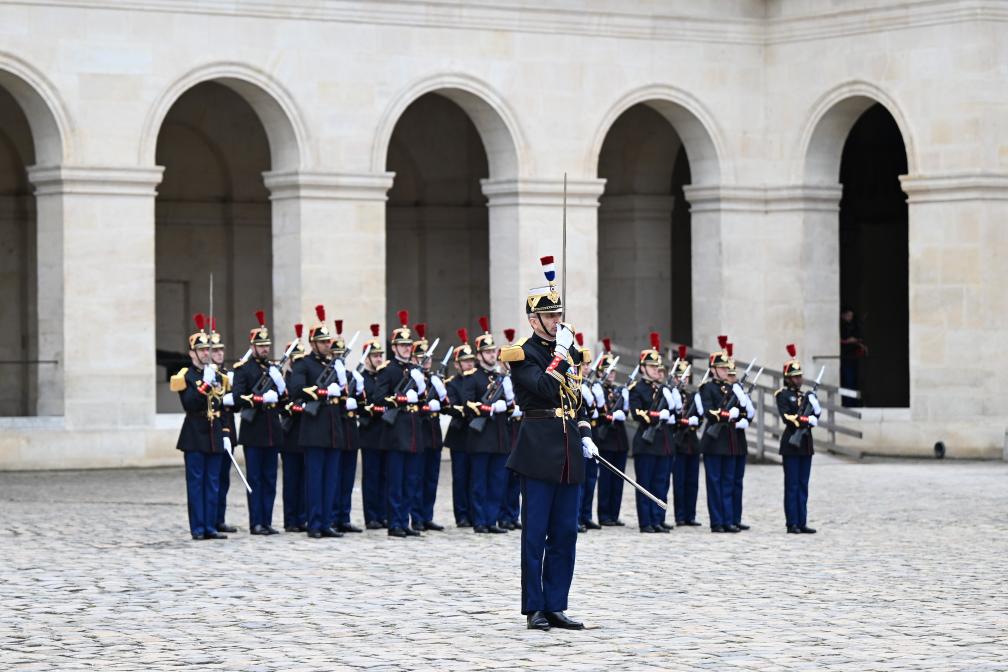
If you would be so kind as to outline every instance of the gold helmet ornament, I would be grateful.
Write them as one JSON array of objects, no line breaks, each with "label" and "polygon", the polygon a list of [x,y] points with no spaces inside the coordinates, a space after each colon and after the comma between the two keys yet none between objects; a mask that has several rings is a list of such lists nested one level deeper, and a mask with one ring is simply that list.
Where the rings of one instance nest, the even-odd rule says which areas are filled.
[{"label": "gold helmet ornament", "polygon": [[478,321],[483,331],[484,332],[475,338],[475,344],[478,351],[492,350],[497,347],[489,328],[489,319],[485,316],[481,316]]},{"label": "gold helmet ornament", "polygon": [[529,291],[526,303],[526,314],[543,313],[555,313],[563,311],[561,296],[555,285],[556,271],[553,256],[545,256],[540,258],[544,275],[547,281],[547,286],[534,288]]},{"label": "gold helmet ornament", "polygon": [[217,330],[216,325],[216,318],[215,317],[211,318],[209,339],[210,337],[211,348],[216,350],[225,348],[221,335]]},{"label": "gold helmet ornament", "polygon": [[371,354],[378,354],[384,352],[382,341],[379,339],[380,325],[376,323],[369,326],[373,338],[366,340],[362,347],[362,352],[367,351]]},{"label": "gold helmet ornament", "polygon": [[788,344],[786,347],[790,359],[783,364],[783,377],[802,376],[803,374],[801,362],[797,358],[797,352],[795,344]]},{"label": "gold helmet ornament", "polygon": [[461,343],[454,348],[453,359],[456,363],[462,360],[470,360],[476,358],[471,347],[468,342],[468,335],[467,331],[464,327],[457,330],[457,334]]},{"label": "gold helmet ornament", "polygon": [[412,344],[413,340],[411,332],[408,325],[409,317],[408,311],[404,310],[400,310],[397,315],[401,326],[393,330],[391,334],[391,342],[393,345],[400,344]]},{"label": "gold helmet ornament", "polygon": [[639,363],[641,366],[650,365],[664,368],[663,359],[660,352],[661,344],[660,335],[656,332],[650,332],[650,341],[651,347],[640,352]]},{"label": "gold helmet ornament", "polygon": [[190,335],[188,339],[189,350],[205,349],[211,347],[211,341],[209,336],[206,332],[206,316],[202,313],[198,313],[193,316],[193,320],[197,329],[197,331]]},{"label": "gold helmet ornament", "polygon": [[255,315],[259,326],[250,330],[249,340],[251,345],[255,346],[258,345],[268,346],[272,345],[269,333],[265,323],[265,314],[263,310],[256,310]]},{"label": "gold helmet ornament", "polygon": [[325,323],[326,319],[326,314],[324,305],[320,304],[315,307],[318,323],[309,329],[308,341],[312,342],[327,341],[332,341],[332,336]]},{"label": "gold helmet ornament", "polygon": [[346,346],[345,339],[343,336],[343,320],[339,319],[334,320],[335,334],[333,341],[332,351],[335,356],[342,356],[346,351]]},{"label": "gold helmet ornament", "polygon": [[728,337],[725,335],[719,335],[718,340],[720,350],[710,353],[709,366],[712,368],[731,368],[731,363],[730,354],[725,347],[728,345]]},{"label": "gold helmet ornament", "polygon": [[687,360],[688,348],[686,345],[679,344],[677,352],[679,361],[676,366],[676,370],[672,372],[672,376],[681,377],[689,368],[691,363]]}]

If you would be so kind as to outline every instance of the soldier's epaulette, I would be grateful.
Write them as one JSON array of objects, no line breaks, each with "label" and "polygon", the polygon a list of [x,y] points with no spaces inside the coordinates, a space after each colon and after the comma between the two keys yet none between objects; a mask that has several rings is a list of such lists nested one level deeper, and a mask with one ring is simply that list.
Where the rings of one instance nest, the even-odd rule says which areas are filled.
[{"label": "soldier's epaulette", "polygon": [[240,360],[234,363],[232,367],[233,370],[238,368],[242,366],[247,363],[250,359],[243,359],[245,360]]},{"label": "soldier's epaulette", "polygon": [[170,390],[173,392],[181,392],[187,387],[186,378],[188,367],[183,367],[179,372],[173,375],[170,379]]},{"label": "soldier's epaulette", "polygon": [[291,355],[290,360],[292,363],[298,361],[306,356],[305,353],[295,353]]},{"label": "soldier's epaulette", "polygon": [[511,362],[524,361],[525,355],[522,345],[527,341],[527,337],[521,339],[512,345],[504,346],[501,350],[499,357],[500,360],[504,362]]},{"label": "soldier's epaulette", "polygon": [[476,368],[465,371],[463,371],[461,375],[464,377],[469,376],[470,376],[476,373]]},{"label": "soldier's epaulette", "polygon": [[782,386],[781,388],[777,389],[774,393],[774,395],[775,397],[785,390],[786,389]]},{"label": "soldier's epaulette", "polygon": [[453,375],[443,380],[445,381],[442,381],[446,384],[452,381],[453,381],[456,376],[454,375]]},{"label": "soldier's epaulette", "polygon": [[634,380],[628,387],[627,385],[627,390],[631,390],[632,389],[636,386],[639,381],[638,380]]},{"label": "soldier's epaulette", "polygon": [[375,371],[377,372],[382,370],[389,365],[390,361],[391,360],[384,360],[381,364],[376,367]]}]

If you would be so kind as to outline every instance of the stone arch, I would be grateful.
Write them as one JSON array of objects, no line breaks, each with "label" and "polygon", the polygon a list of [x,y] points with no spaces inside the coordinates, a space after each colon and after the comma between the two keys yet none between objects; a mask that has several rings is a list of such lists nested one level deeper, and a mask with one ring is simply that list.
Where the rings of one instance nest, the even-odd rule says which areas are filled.
[{"label": "stone arch", "polygon": [[74,126],[65,106],[54,85],[32,66],[10,54],[0,53],[0,85],[12,95],[23,111],[31,129],[35,153],[35,164],[41,166],[52,166],[70,162],[75,154],[72,146]]},{"label": "stone arch", "polygon": [[610,106],[597,130],[584,161],[585,174],[596,174],[603,145],[611,127],[622,114],[635,105],[644,104],[658,112],[673,126],[683,143],[689,158],[693,184],[701,186],[722,184],[723,159],[725,153],[722,135],[712,115],[698,99],[685,91],[669,85],[655,84],[638,88],[626,94]]},{"label": "stone arch", "polygon": [[386,110],[379,123],[372,149],[371,168],[374,173],[384,172],[389,147],[396,124],[404,112],[412,103],[425,94],[434,93],[449,99],[460,107],[468,116],[476,128],[483,142],[488,157],[490,177],[494,179],[517,177],[527,171],[524,135],[513,111],[502,96],[485,83],[471,76],[457,73],[436,75],[417,82],[398,94]]},{"label": "stone arch", "polygon": [[201,83],[211,81],[224,85],[242,97],[253,109],[263,125],[269,142],[271,157],[271,170],[275,172],[301,170],[313,164],[312,145],[303,116],[290,93],[278,82],[265,73],[251,66],[238,63],[225,62],[206,65],[190,71],[174,81],[161,95],[148,114],[141,133],[139,162],[143,165],[154,165],[158,134],[168,112],[182,94]]}]

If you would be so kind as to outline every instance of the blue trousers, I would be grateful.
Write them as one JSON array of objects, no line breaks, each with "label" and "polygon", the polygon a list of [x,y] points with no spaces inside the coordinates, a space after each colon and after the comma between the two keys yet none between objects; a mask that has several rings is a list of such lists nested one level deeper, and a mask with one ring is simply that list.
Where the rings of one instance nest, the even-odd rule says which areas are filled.
[{"label": "blue trousers", "polygon": [[469,457],[470,465],[470,502],[473,517],[472,521],[475,526],[496,526],[497,520],[506,487],[507,477],[506,463],[508,455],[500,453],[471,453]]},{"label": "blue trousers", "polygon": [[[405,529],[410,526],[410,515],[412,511],[418,510],[422,495],[423,452],[389,451],[387,455],[387,496],[389,516],[388,525],[390,529],[398,528]],[[424,521],[416,519],[413,523],[420,524]]]},{"label": "blue trousers", "polygon": [[[618,476],[603,467],[598,474],[598,501],[597,510],[599,522],[612,522],[617,520],[620,513],[624,481]],[[600,451],[600,456],[625,473],[628,453],[624,451]]]},{"label": "blue trousers", "polygon": [[578,519],[578,504],[581,488],[580,484],[559,484],[521,477],[520,488],[522,503],[521,562],[522,614],[528,614],[538,611],[565,611],[568,606],[568,596],[574,573]]},{"label": "blue trousers", "polygon": [[335,500],[335,493],[338,486],[339,468],[339,451],[328,447],[312,447],[304,447],[305,461],[305,485],[309,532],[315,532],[329,526],[333,518],[332,506]]},{"label": "blue trousers", "polygon": [[[663,499],[661,493],[667,478],[667,474],[670,470],[671,456],[649,455],[634,455],[634,464],[636,481],[659,499]],[[641,493],[636,492],[636,504],[639,527],[659,527],[663,520],[661,508]]]},{"label": "blue trousers", "polygon": [[784,484],[784,507],[787,527],[804,527],[807,523],[807,510],[808,488],[812,459],[812,455],[802,455],[800,456],[783,456]]},{"label": "blue trousers", "polygon": [[184,453],[188,516],[191,535],[199,537],[216,531],[217,508],[219,497],[220,460],[227,457],[222,453],[213,454],[193,451]]},{"label": "blue trousers", "polygon": [[700,458],[698,454],[691,455],[677,454],[673,463],[673,494],[675,519],[676,523],[695,522],[699,474]]},{"label": "blue trousers", "polygon": [[284,527],[291,528],[307,525],[307,510],[304,471],[305,460],[303,453],[286,452],[282,454],[283,476],[283,493]]},{"label": "blue trousers", "polygon": [[333,527],[349,524],[352,505],[352,494],[355,481],[358,457],[356,450],[340,450],[338,456],[338,480],[333,507]]},{"label": "blue trousers", "polygon": [[385,465],[387,452],[370,448],[363,448],[361,456],[362,464],[362,504],[365,523],[387,521],[386,500]]},{"label": "blue trousers", "polygon": [[428,449],[423,452],[422,476],[421,480],[422,494],[419,508],[413,512],[413,519],[421,521],[425,523],[433,520],[440,471],[441,457],[441,450]]},{"label": "blue trousers", "polygon": [[258,525],[271,526],[276,490],[278,467],[278,448],[268,447],[244,446],[247,473],[246,477],[253,492],[247,494],[250,530]]},{"label": "blue trousers", "polygon": [[217,528],[225,524],[226,520],[226,507],[230,484],[230,474],[232,467],[231,459],[226,455],[222,455],[219,480],[219,493],[216,517]]},{"label": "blue trousers", "polygon": [[[658,498],[667,503],[669,499],[668,495],[670,490],[672,472],[674,467],[675,453],[664,457],[659,463],[660,474],[657,476],[659,480],[659,491],[654,493]],[[657,522],[658,525],[665,523],[667,510],[656,506],[655,515],[658,517]]]},{"label": "blue trousers", "polygon": [[458,524],[465,520],[472,521],[472,516],[470,503],[469,474],[470,469],[469,454],[461,450],[450,450],[451,463],[453,511],[456,523]]},{"label": "blue trousers", "polygon": [[747,455],[735,456],[733,479],[732,498],[732,523],[736,525],[741,523],[743,503],[743,483],[745,472],[747,459]]},{"label": "blue trousers", "polygon": [[704,455],[703,460],[705,472],[707,493],[707,501],[711,527],[732,525],[734,508],[733,501],[735,457],[724,455]]},{"label": "blue trousers", "polygon": [[579,506],[579,522],[583,524],[592,520],[592,506],[594,498],[595,489],[599,474],[599,463],[594,459],[585,459],[585,480],[582,484],[581,494],[581,498]]},{"label": "blue trousers", "polygon": [[501,523],[509,522],[518,523],[520,516],[520,477],[514,472],[507,470],[507,483],[505,489],[504,496],[498,518]]}]

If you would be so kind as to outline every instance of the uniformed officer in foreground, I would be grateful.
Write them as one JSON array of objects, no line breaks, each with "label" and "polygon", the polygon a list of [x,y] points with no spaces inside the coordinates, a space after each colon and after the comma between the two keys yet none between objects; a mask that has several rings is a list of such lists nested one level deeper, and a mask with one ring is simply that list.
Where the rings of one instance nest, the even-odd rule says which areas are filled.
[{"label": "uniformed officer in foreground", "polygon": [[500,358],[510,366],[516,401],[524,413],[517,440],[506,466],[521,476],[522,521],[521,554],[522,613],[527,616],[527,628],[545,630],[552,628],[583,629],[583,624],[565,615],[574,570],[580,485],[584,479],[584,457],[598,454],[591,437],[591,425],[581,405],[579,367],[581,355],[574,346],[574,332],[570,326],[562,324],[563,308],[560,294],[554,284],[555,272],[552,256],[541,259],[548,285],[531,290],[526,301],[526,312],[533,335],[504,349]]},{"label": "uniformed officer in foreground", "polygon": [[[792,343],[786,347],[790,358],[783,366],[784,386],[775,393],[777,408],[785,426],[780,445],[784,475],[784,504],[787,532],[813,534],[816,530],[807,526],[807,511],[808,487],[812,458],[814,451],[811,429],[817,426],[822,408],[813,390],[804,394],[801,390],[803,382],[802,366],[796,355],[796,348]],[[800,431],[800,437],[795,446],[791,439]]]}]

